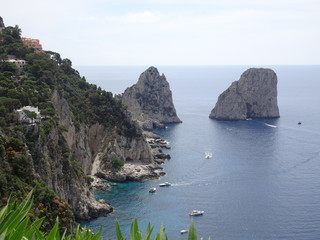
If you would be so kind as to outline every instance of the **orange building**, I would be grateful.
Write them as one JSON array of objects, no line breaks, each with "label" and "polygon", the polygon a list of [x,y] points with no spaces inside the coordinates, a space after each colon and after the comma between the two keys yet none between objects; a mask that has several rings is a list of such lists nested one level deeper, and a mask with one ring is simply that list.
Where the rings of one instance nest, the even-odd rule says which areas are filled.
[{"label": "orange building", "polygon": [[22,43],[29,47],[34,49],[36,53],[37,52],[43,52],[42,48],[42,44],[41,46],[39,39],[23,38],[21,38]]}]

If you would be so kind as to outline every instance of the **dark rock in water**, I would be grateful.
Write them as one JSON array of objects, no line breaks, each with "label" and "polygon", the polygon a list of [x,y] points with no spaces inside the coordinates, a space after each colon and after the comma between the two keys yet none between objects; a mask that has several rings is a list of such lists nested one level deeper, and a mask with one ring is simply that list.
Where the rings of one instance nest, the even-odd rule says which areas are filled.
[{"label": "dark rock in water", "polygon": [[146,71],[141,74],[137,83],[130,87],[126,89],[121,98],[123,104],[128,107],[128,111],[132,114],[133,119],[137,120],[140,125],[145,130],[150,131],[155,128],[164,128],[164,124],[169,123],[181,123],[181,121],[177,115],[173,102],[172,97],[172,93],[170,89],[169,84],[162,73],[161,77],[156,67],[149,67]]},{"label": "dark rock in water", "polygon": [[277,101],[277,77],[274,71],[270,69],[256,68],[250,68],[243,73],[238,81],[233,82],[229,88],[220,95],[216,104],[209,117],[222,120],[244,120],[250,118],[274,118],[280,116]]}]

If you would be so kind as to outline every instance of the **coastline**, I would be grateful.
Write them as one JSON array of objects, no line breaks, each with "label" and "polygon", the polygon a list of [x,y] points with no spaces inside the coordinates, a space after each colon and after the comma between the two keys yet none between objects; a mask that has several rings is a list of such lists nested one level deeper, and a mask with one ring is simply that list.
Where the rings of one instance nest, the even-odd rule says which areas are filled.
[{"label": "coastline", "polygon": [[163,169],[160,165],[164,164],[166,160],[168,160],[172,157],[168,154],[165,154],[161,149],[170,149],[169,143],[154,133],[149,131],[143,131],[143,135],[149,147],[153,157],[152,163],[146,164],[135,162],[125,162],[123,166],[120,170],[116,170],[112,169],[105,171],[98,171],[95,175],[91,176],[93,180],[91,183],[91,187],[95,190],[110,191],[112,190],[112,186],[109,182],[147,181],[154,179],[158,179],[162,176],[166,175]]}]

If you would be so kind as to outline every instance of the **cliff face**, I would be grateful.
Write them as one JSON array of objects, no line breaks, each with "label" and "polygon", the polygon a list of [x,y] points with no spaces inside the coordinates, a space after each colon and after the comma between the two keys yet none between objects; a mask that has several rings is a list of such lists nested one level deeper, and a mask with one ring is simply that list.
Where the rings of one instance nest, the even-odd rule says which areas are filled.
[{"label": "cliff face", "polygon": [[126,89],[122,96],[122,103],[127,106],[133,118],[138,121],[141,126],[146,130],[151,130],[154,128],[163,128],[165,123],[180,123],[181,121],[177,115],[173,102],[172,97],[172,93],[170,89],[169,84],[162,73],[161,77],[158,71],[155,67],[151,67],[141,74],[137,83],[130,87]]},{"label": "cliff face", "polygon": [[[106,203],[102,203],[95,200],[92,192],[85,183],[82,178],[77,177],[77,173],[72,169],[77,168],[86,175],[104,174],[111,167],[102,160],[115,155],[126,164],[126,162],[141,164],[143,165],[153,163],[153,158],[149,147],[141,134],[133,138],[120,135],[98,123],[91,125],[82,124],[76,129],[73,122],[73,116],[66,99],[55,91],[52,97],[53,104],[59,117],[59,125],[66,127],[67,130],[62,133],[62,137],[59,138],[57,134],[53,131],[49,137],[51,144],[45,143],[39,147],[45,156],[45,159],[51,159],[46,163],[53,163],[53,166],[48,165],[42,166],[37,170],[40,174],[42,179],[56,192],[70,203],[77,218],[86,219],[111,212],[113,208]],[[67,150],[71,153],[75,166],[66,166],[66,170],[62,169],[65,163],[58,162],[63,160],[63,156],[58,156],[50,157],[50,151],[43,151],[48,145],[55,146],[64,145]],[[48,174],[49,170],[54,168],[57,164],[61,166],[55,174]],[[60,150],[52,151],[56,153]],[[67,173],[67,178],[64,177]]]},{"label": "cliff face", "polygon": [[270,118],[279,117],[279,110],[277,102],[277,77],[274,71],[270,69],[256,68],[252,68],[247,70],[241,75],[240,80],[233,82],[229,88],[220,95],[216,104],[208,117],[224,120],[244,120],[248,118]]},{"label": "cliff face", "polygon": [[4,28],[5,27],[2,17],[0,15],[0,29]]}]

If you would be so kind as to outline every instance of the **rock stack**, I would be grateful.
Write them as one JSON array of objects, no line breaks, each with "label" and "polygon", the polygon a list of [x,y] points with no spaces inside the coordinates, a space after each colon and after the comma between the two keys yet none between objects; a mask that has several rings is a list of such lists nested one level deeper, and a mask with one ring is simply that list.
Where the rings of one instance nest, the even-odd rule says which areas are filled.
[{"label": "rock stack", "polygon": [[172,93],[170,89],[169,84],[166,79],[165,75],[160,75],[156,67],[149,67],[146,71],[141,74],[137,83],[130,87],[125,90],[121,97],[122,99],[122,103],[127,107],[133,118],[133,119],[137,120],[140,125],[145,130],[150,131],[155,128],[163,128],[165,123],[181,123],[181,121],[177,115],[173,102],[172,97]]},{"label": "rock stack", "polygon": [[238,81],[233,82],[230,87],[221,94],[220,95],[216,104],[208,117],[223,120],[244,120],[250,118],[275,118],[280,116],[277,101],[277,77],[274,71],[270,69],[258,68],[250,68],[243,73]]}]

